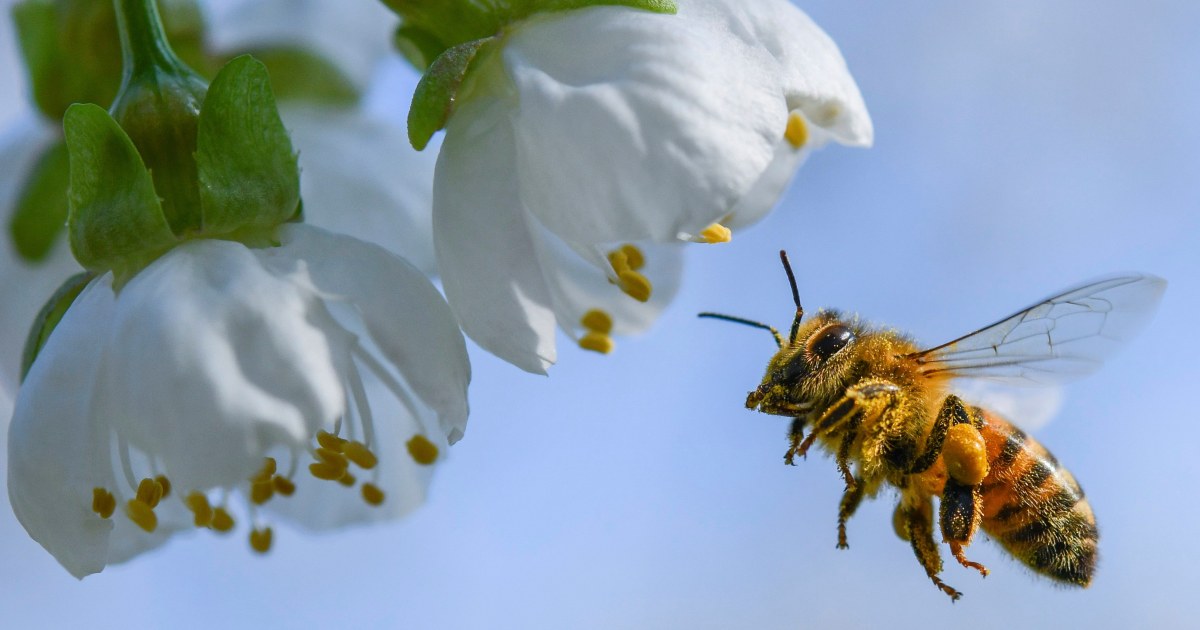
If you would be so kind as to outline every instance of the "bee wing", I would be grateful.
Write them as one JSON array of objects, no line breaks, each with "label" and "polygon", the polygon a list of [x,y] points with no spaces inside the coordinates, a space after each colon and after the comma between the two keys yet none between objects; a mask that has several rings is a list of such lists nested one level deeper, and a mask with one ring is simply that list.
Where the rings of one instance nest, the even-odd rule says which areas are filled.
[{"label": "bee wing", "polygon": [[1063,383],[1093,371],[1124,342],[1141,329],[1155,309],[1166,286],[1166,280],[1149,274],[1131,273],[1102,278],[1059,293],[988,326],[939,346],[908,355],[920,365],[922,373],[928,376],[978,377],[998,379],[1015,383],[1040,385]]}]

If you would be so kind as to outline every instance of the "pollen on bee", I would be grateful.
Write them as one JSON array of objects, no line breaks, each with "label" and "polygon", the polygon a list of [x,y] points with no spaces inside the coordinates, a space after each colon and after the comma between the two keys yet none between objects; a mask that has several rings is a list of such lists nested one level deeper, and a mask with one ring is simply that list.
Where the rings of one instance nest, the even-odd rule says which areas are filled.
[{"label": "pollen on bee", "polygon": [[438,447],[423,435],[417,434],[412,437],[405,445],[410,455],[418,464],[425,465],[430,465],[434,463],[438,457],[439,453]]},{"label": "pollen on bee", "polygon": [[802,115],[798,112],[793,111],[789,115],[785,131],[784,137],[793,148],[798,149],[802,148],[808,141],[808,134],[807,125]]},{"label": "pollen on bee", "polygon": [[724,243],[732,241],[732,231],[727,227],[719,223],[713,223],[702,230],[699,235],[702,242],[710,244]]},{"label": "pollen on bee", "polygon": [[92,510],[102,518],[109,519],[115,510],[116,502],[114,495],[106,489],[98,487],[93,489],[93,495]]}]

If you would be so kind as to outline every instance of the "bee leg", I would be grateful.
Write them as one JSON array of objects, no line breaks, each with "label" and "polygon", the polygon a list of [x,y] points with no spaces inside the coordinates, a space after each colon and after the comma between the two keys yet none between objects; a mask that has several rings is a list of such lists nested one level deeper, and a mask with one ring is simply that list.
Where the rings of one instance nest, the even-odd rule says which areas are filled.
[{"label": "bee leg", "polygon": [[910,541],[915,554],[927,575],[935,585],[954,601],[958,600],[963,594],[942,581],[938,576],[942,568],[942,560],[933,536],[932,522],[932,504],[926,500],[915,506],[901,504],[897,509],[897,523],[903,523],[903,528],[897,532]]},{"label": "bee leg", "polygon": [[792,422],[789,431],[789,442],[790,446],[785,456],[785,465],[795,466],[794,459],[804,438],[804,426],[806,422],[806,417],[795,417]]},{"label": "bee leg", "polygon": [[970,542],[982,519],[982,500],[979,486],[970,486],[961,483],[950,477],[946,482],[940,504],[939,524],[944,539],[948,544],[954,557],[962,566],[979,571],[984,578],[990,573],[984,565],[970,561],[966,558],[963,550]]},{"label": "bee leg", "polygon": [[826,410],[822,416],[818,418],[808,436],[798,443],[794,442],[785,455],[785,462],[792,462],[797,455],[803,457],[819,435],[835,431],[848,421],[856,426],[867,413],[874,415],[886,412],[895,402],[899,387],[892,383],[879,379],[872,379],[849,388],[844,396]]},{"label": "bee leg", "polygon": [[847,492],[853,490],[857,484],[849,466],[849,457],[852,446],[857,437],[857,426],[861,420],[861,416],[859,415],[852,419],[847,431],[842,438],[836,458],[837,465],[845,483]]},{"label": "bee leg", "polygon": [[[948,395],[944,401],[929,435],[926,441],[925,449],[912,463],[908,470],[910,474],[925,472],[935,463],[942,452],[946,437],[952,425],[963,421],[966,412],[958,396]],[[958,403],[954,406],[952,399]]]},{"label": "bee leg", "polygon": [[837,549],[848,549],[846,530],[846,524],[849,518],[853,516],[863,499],[865,486],[861,480],[857,480],[853,485],[847,485],[840,503],[838,518],[838,536]]}]

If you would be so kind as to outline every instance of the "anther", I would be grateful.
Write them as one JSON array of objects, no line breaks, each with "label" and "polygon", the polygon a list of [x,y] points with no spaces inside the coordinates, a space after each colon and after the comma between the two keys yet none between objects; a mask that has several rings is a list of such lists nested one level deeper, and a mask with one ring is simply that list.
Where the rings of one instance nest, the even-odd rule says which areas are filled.
[{"label": "anther", "polygon": [[650,298],[652,291],[652,286],[649,280],[643,274],[630,270],[627,270],[618,272],[618,286],[625,293],[631,297],[641,302],[646,302]]},{"label": "anther", "polygon": [[250,496],[252,502],[257,505],[261,505],[270,500],[274,492],[274,484],[269,477],[267,480],[256,480],[252,482]]},{"label": "anther", "polygon": [[732,238],[732,231],[727,227],[719,223],[713,223],[700,232],[700,239],[705,243],[713,244],[730,242]]},{"label": "anther", "polygon": [[145,504],[148,508],[152,508],[156,507],[164,493],[161,485],[155,479],[147,478],[143,478],[139,483],[136,493],[136,500]]},{"label": "anther", "polygon": [[207,497],[202,492],[194,491],[185,498],[185,503],[194,515],[194,524],[198,527],[208,527],[214,522],[214,512],[208,501]]},{"label": "anther", "polygon": [[642,269],[645,264],[645,259],[644,255],[640,249],[632,244],[627,244],[620,246],[620,251],[625,254],[629,268],[636,271]]},{"label": "anther", "polygon": [[149,533],[154,532],[157,526],[157,518],[151,506],[136,497],[126,502],[126,513],[132,522],[145,531]]},{"label": "anther", "polygon": [[439,454],[438,447],[429,440],[424,435],[416,434],[405,444],[410,455],[418,464],[425,465],[430,465],[435,462]]},{"label": "anther", "polygon": [[355,476],[348,472],[346,472],[337,480],[339,484],[348,487],[353,487],[357,480]]},{"label": "anther", "polygon": [[333,465],[326,462],[317,462],[309,465],[309,470],[312,475],[318,479],[333,481],[339,480],[345,472],[345,467]]},{"label": "anther", "polygon": [[615,272],[619,274],[624,271],[632,270],[627,254],[622,249],[618,249],[610,252],[607,257],[610,264]]},{"label": "anther", "polygon": [[161,496],[166,497],[170,495],[171,489],[171,484],[165,475],[159,475],[155,477],[155,481],[158,483],[161,488]]},{"label": "anther", "polygon": [[290,496],[295,492],[296,486],[289,478],[277,475],[272,479],[272,483],[275,492],[283,496]]},{"label": "anther", "polygon": [[341,452],[322,447],[315,450],[317,457],[324,463],[344,469],[348,466],[348,460]]},{"label": "anther", "polygon": [[579,346],[584,349],[604,354],[611,353],[615,345],[611,337],[606,334],[595,331],[590,331],[583,335],[579,340]]},{"label": "anther", "polygon": [[212,529],[223,533],[232,530],[234,526],[234,521],[231,515],[222,507],[217,507],[213,509],[210,525]]},{"label": "anther", "polygon": [[346,440],[325,431],[319,431],[317,434],[317,442],[322,447],[340,453]]},{"label": "anther", "polygon": [[808,134],[807,125],[802,115],[798,112],[791,112],[788,118],[784,136],[794,149],[801,149],[808,141]]},{"label": "anther", "polygon": [[591,309],[584,314],[580,321],[581,325],[587,330],[606,335],[610,334],[613,326],[613,321],[610,315],[605,311],[598,309]]},{"label": "anther", "polygon": [[269,481],[275,473],[277,469],[277,464],[275,458],[268,457],[264,459],[264,466],[250,479],[253,481]]},{"label": "anther", "polygon": [[372,469],[377,465],[378,461],[376,455],[372,452],[362,443],[355,441],[345,443],[342,453],[345,457],[358,466],[364,469]]},{"label": "anther", "polygon": [[109,519],[115,510],[116,504],[116,500],[112,493],[103,488],[97,487],[93,489],[93,495],[92,510],[102,518]]},{"label": "anther", "polygon": [[270,527],[265,527],[262,529],[252,529],[249,535],[249,542],[253,550],[261,554],[269,551],[272,543],[272,531]]},{"label": "anther", "polygon": [[384,500],[385,496],[382,490],[373,484],[371,483],[364,483],[361,488],[362,496],[365,502],[373,506],[379,506]]}]

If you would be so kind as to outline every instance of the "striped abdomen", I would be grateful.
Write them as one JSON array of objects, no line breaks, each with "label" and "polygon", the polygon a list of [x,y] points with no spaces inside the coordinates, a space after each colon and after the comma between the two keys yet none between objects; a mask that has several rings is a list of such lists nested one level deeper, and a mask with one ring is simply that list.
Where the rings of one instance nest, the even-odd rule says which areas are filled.
[{"label": "striped abdomen", "polygon": [[982,434],[987,445],[990,470],[981,487],[983,507],[982,528],[1015,557],[1039,573],[1059,581],[1086,587],[1090,583],[1096,562],[1098,534],[1093,513],[1074,477],[1042,446],[1019,429],[995,415],[985,411]]}]

